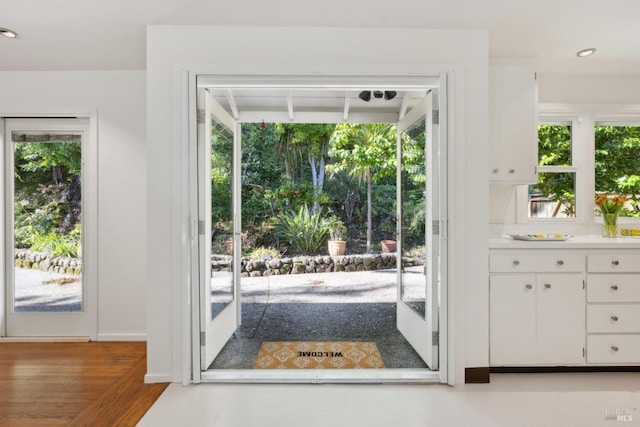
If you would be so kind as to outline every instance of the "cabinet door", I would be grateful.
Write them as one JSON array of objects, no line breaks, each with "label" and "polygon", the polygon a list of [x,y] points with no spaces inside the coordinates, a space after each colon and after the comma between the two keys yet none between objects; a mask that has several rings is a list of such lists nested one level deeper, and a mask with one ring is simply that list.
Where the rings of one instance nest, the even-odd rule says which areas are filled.
[{"label": "cabinet door", "polygon": [[534,364],[536,360],[536,315],[535,276],[531,274],[500,274],[490,276],[490,365],[495,366],[502,366],[511,365],[522,366]]},{"label": "cabinet door", "polygon": [[582,274],[543,274],[537,276],[536,284],[537,290],[537,338],[536,342],[538,363],[563,365],[584,363],[583,351],[585,343],[585,293]]},{"label": "cabinet door", "polygon": [[490,66],[490,166],[489,175],[492,182],[521,183],[537,183],[536,167],[538,162],[537,123],[537,89],[533,65],[525,64],[495,64]]}]

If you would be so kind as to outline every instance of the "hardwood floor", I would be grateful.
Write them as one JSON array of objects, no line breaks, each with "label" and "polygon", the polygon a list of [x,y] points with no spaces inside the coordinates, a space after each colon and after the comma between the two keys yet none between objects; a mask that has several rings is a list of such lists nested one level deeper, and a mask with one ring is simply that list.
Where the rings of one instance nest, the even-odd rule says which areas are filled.
[{"label": "hardwood floor", "polygon": [[142,342],[37,343],[0,343],[0,426],[134,426],[169,384],[144,384],[143,380],[146,369],[146,343]]}]

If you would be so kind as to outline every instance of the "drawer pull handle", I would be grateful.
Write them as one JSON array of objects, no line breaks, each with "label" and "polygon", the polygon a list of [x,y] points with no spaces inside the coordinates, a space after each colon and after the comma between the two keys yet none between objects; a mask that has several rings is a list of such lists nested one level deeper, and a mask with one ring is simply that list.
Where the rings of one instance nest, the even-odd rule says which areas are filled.
[{"label": "drawer pull handle", "polygon": [[499,172],[499,169],[498,168],[494,168],[492,172],[494,173],[494,174]]},{"label": "drawer pull handle", "polygon": [[532,289],[532,285],[530,284],[526,284],[526,289],[530,289],[528,290]]},{"label": "drawer pull handle", "polygon": [[612,316],[611,315],[611,320],[615,322],[617,322],[619,320],[618,316],[614,316],[616,315]]},{"label": "drawer pull handle", "polygon": [[616,346],[611,346],[611,348],[614,352],[618,352],[619,350],[620,349]]},{"label": "drawer pull handle", "polygon": [[511,174],[515,173],[515,169],[510,169],[509,172]]},{"label": "drawer pull handle", "polygon": [[618,290],[618,286],[616,285],[611,285],[611,290],[616,291]]},{"label": "drawer pull handle", "polygon": [[550,289],[551,288],[551,284],[548,283],[543,286],[547,289]]},{"label": "drawer pull handle", "polygon": [[519,260],[514,260],[513,263],[513,265],[518,266],[520,264]]},{"label": "drawer pull handle", "polygon": [[557,264],[561,266],[564,265],[564,261],[563,260],[559,260],[558,259]]},{"label": "drawer pull handle", "polygon": [[612,260],[612,265],[617,266],[619,265],[619,261],[618,260],[614,260],[613,262]]}]

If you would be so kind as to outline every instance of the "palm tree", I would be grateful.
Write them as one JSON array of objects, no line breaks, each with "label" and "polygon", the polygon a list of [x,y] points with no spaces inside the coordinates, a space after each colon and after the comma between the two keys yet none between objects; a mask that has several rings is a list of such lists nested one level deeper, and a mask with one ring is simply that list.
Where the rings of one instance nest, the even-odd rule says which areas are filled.
[{"label": "palm tree", "polygon": [[367,239],[366,246],[367,252],[371,252],[372,228],[372,183],[382,178],[394,174],[396,169],[396,126],[389,124],[341,124],[336,127],[330,141],[329,156],[333,158],[335,162],[327,166],[328,172],[332,174],[342,171],[347,171],[349,175],[356,178],[361,182],[366,182],[367,192]]}]

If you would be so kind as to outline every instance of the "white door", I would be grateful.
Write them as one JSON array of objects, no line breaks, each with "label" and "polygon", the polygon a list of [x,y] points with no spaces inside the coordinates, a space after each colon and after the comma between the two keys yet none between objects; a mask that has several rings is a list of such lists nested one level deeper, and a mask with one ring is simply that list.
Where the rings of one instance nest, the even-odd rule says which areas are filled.
[{"label": "white door", "polygon": [[96,304],[95,251],[96,167],[96,146],[89,141],[89,119],[59,118],[55,119],[5,119],[2,158],[5,208],[3,212],[4,249],[2,306],[0,320],[0,336],[15,337],[81,337],[96,338]]},{"label": "white door", "polygon": [[199,109],[203,118],[198,126],[198,206],[199,254],[201,333],[201,369],[206,370],[240,324],[240,294],[239,290],[240,252],[240,190],[239,163],[240,155],[239,126],[231,116],[213,99],[207,90],[203,89],[198,92]]},{"label": "white door", "polygon": [[[433,105],[434,99],[433,91],[430,91],[422,101],[412,109],[398,124],[397,162],[397,229],[398,283],[397,328],[423,359],[430,369],[435,370],[439,368],[439,298],[440,264],[444,258],[440,256],[440,235],[439,231],[442,221],[439,185],[439,140],[437,123],[434,123]],[[423,265],[407,265],[402,258],[409,254],[422,257]]]}]

